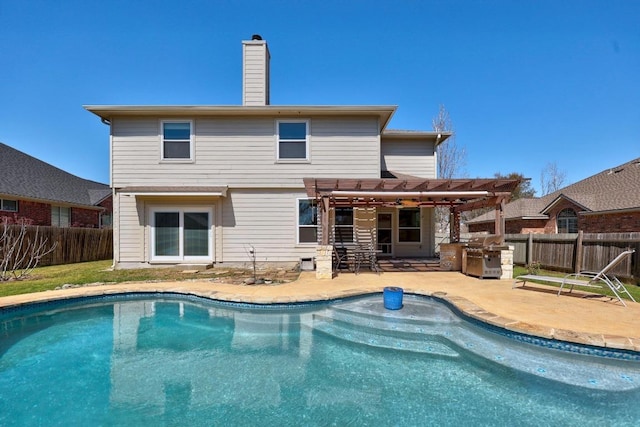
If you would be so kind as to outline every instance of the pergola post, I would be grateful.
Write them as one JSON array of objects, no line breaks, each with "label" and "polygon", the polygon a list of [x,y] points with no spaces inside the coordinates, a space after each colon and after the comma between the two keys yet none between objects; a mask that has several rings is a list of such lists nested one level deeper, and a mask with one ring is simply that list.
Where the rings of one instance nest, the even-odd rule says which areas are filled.
[{"label": "pergola post", "polygon": [[450,243],[456,243],[460,242],[461,235],[460,230],[460,211],[454,208],[450,208],[450,219],[449,223],[450,239]]},{"label": "pergola post", "polygon": [[321,243],[325,246],[329,244],[329,221],[330,223],[329,216],[329,196],[322,196],[320,205],[321,216],[320,221],[321,219]]},{"label": "pergola post", "polygon": [[321,244],[317,246],[316,253],[316,279],[333,279],[333,247],[329,245],[329,196],[321,196],[319,205],[321,228]]},{"label": "pergola post", "polygon": [[500,198],[495,208],[495,234],[500,236],[501,244],[504,244],[505,232],[505,222],[504,211],[506,202],[504,198]]}]

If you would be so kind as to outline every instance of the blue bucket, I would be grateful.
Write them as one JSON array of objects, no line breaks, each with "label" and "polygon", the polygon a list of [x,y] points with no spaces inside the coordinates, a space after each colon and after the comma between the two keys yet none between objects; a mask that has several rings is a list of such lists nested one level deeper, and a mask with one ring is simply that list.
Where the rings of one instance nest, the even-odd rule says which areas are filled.
[{"label": "blue bucket", "polygon": [[384,308],[391,310],[397,310],[402,308],[403,304],[403,289],[398,287],[385,287],[383,291]]}]

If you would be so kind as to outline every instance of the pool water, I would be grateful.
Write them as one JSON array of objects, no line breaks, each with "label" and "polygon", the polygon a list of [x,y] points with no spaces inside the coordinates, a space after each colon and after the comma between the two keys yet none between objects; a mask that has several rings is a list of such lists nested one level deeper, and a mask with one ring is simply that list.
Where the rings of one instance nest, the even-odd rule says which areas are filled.
[{"label": "pool water", "polygon": [[377,425],[415,426],[422,425],[581,425],[636,425],[640,417],[640,360],[635,355],[614,359],[564,351],[518,342],[467,322],[436,300],[405,295],[403,310],[383,310],[381,295],[317,305],[263,309],[232,306],[199,299],[151,295],[131,297],[120,297],[15,310],[0,314],[0,426],[58,425]]}]

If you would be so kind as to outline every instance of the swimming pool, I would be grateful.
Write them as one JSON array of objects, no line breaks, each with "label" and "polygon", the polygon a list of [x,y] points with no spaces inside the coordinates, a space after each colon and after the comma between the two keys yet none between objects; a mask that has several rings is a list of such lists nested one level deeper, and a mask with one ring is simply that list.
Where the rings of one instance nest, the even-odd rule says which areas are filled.
[{"label": "swimming pool", "polygon": [[453,308],[431,298],[405,295],[403,310],[384,310],[381,295],[335,301],[330,303],[257,308],[177,295],[139,294],[50,303],[0,312],[0,425],[281,425],[635,425],[640,417],[640,359],[637,353],[602,350],[558,343],[486,328],[461,318]]}]

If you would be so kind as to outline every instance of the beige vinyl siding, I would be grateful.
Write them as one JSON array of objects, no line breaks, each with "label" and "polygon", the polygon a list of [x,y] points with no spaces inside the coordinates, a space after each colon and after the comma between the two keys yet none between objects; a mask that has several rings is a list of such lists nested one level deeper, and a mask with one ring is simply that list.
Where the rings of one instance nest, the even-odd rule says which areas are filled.
[{"label": "beige vinyl siding", "polygon": [[257,262],[298,262],[300,258],[315,257],[316,245],[296,245],[297,219],[297,199],[306,197],[304,191],[279,190],[239,190],[229,191],[227,197],[205,200],[201,198],[153,197],[137,198],[132,195],[118,194],[120,214],[118,248],[120,256],[115,263],[132,264],[150,262],[150,231],[148,222],[150,209],[157,206],[209,206],[213,207],[214,245],[215,263],[250,264],[249,247],[254,246]]},{"label": "beige vinyl siding", "polygon": [[136,197],[116,193],[116,197],[118,206],[118,214],[114,216],[114,220],[118,222],[114,226],[114,232],[118,232],[118,238],[114,238],[114,242],[118,245],[117,250],[118,256],[115,263],[139,263],[145,261],[145,243],[147,239],[145,237],[144,205],[136,203]]},{"label": "beige vinyl siding", "polygon": [[307,197],[303,191],[281,190],[236,190],[228,192],[228,197],[222,199],[221,220],[223,239],[224,262],[235,263],[250,263],[249,247],[254,246],[257,262],[296,262],[303,257],[315,257],[316,245],[296,245],[297,227],[297,199]]},{"label": "beige vinyl siding", "polygon": [[132,186],[194,186],[265,187],[302,187],[302,177],[378,178],[380,169],[380,148],[377,119],[364,117],[338,118],[310,118],[310,162],[290,163],[278,163],[276,157],[276,146],[275,127],[276,119],[286,119],[286,117],[260,118],[198,118],[194,119],[195,162],[160,162],[160,118],[121,119],[115,118],[112,122],[112,172],[113,186],[117,188]]},{"label": "beige vinyl siding", "polygon": [[434,145],[432,142],[405,140],[407,141],[395,140],[383,140],[381,146],[381,169],[428,179],[436,178],[436,171]]}]

